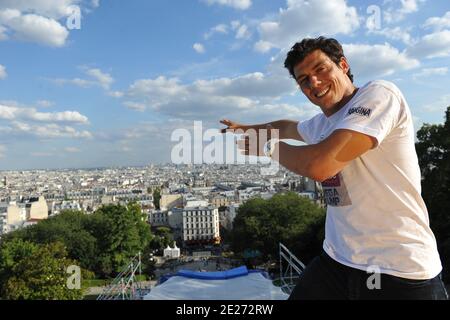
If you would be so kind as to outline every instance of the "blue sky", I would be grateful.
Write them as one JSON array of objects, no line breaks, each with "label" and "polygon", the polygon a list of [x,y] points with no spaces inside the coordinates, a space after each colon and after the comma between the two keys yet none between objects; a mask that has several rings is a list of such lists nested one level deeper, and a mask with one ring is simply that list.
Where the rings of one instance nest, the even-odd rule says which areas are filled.
[{"label": "blue sky", "polygon": [[[343,44],[358,86],[374,79],[392,80],[403,92],[412,110],[417,130],[422,123],[442,123],[446,106],[450,105],[450,3],[446,1],[418,0],[381,0],[372,2],[351,0],[290,0],[286,1],[234,0],[0,0],[0,170],[145,165],[152,163],[170,162],[171,150],[176,143],[170,141],[172,131],[181,128],[192,129],[194,121],[202,121],[204,129],[220,127],[218,121],[225,117],[241,122],[253,123],[286,118],[304,120],[319,112],[298,90],[282,65],[287,49],[303,37],[323,35],[335,37]],[[77,21],[80,28],[71,28]],[[77,20],[77,8],[82,16]]]}]

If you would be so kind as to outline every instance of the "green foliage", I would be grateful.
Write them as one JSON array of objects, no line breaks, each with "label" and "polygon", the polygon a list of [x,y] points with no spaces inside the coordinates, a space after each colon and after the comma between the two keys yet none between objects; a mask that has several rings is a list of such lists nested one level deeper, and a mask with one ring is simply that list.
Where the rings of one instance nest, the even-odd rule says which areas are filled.
[{"label": "green foliage", "polygon": [[99,243],[101,266],[106,275],[109,271],[118,272],[128,263],[131,258],[146,247],[151,238],[150,228],[145,221],[145,216],[141,211],[139,206],[133,203],[125,207],[118,205],[112,205],[101,207],[95,214],[96,218],[102,222],[96,225],[99,231],[106,229],[108,233],[100,235]]},{"label": "green foliage", "polygon": [[90,216],[78,211],[66,211],[57,216],[50,218],[32,226],[8,234],[1,242],[7,242],[19,239],[38,244],[50,244],[56,242],[64,243],[70,259],[77,260],[82,269],[93,271],[97,277],[107,277],[112,276],[123,269],[132,257],[145,248],[151,239],[150,226],[145,222],[146,216],[142,213],[138,204],[132,203],[126,206],[110,205],[102,207]]},{"label": "green foliage", "polygon": [[149,245],[149,249],[154,250],[162,250],[168,247],[166,246],[172,246],[174,242],[173,234],[170,228],[164,227],[159,227],[155,229],[155,234],[150,241]]},{"label": "green foliage", "polygon": [[446,111],[445,123],[436,125],[424,124],[417,134],[418,141],[416,144],[416,148],[422,173],[422,195],[429,211],[430,219],[430,225],[436,237],[440,254],[444,269],[443,273],[445,282],[450,282],[450,221],[449,217],[450,207],[450,106]]},{"label": "green foliage", "polygon": [[160,188],[155,188],[155,190],[153,192],[153,203],[155,208],[159,210],[160,210],[160,206],[161,192]]},{"label": "green foliage", "polygon": [[89,225],[89,217],[82,212],[69,210],[63,212],[59,215],[41,222],[31,227],[19,230],[7,236],[9,237],[18,238],[28,241],[41,244],[47,244],[55,242],[62,242],[66,247],[70,257],[79,261],[82,267],[89,270],[94,268],[97,255],[97,241],[94,235],[85,228]]},{"label": "green foliage", "polygon": [[278,244],[281,242],[289,248],[301,259],[306,262],[315,256],[320,253],[324,236],[324,232],[325,210],[319,207],[308,199],[300,196],[292,192],[284,194],[278,194],[267,200],[256,198],[251,199],[241,206],[235,219],[233,230],[231,234],[232,247],[235,252],[244,252],[245,249],[259,250],[266,258],[272,258],[277,256],[278,252]]},{"label": "green foliage", "polygon": [[44,245],[39,245],[17,239],[7,242],[3,242],[0,248],[0,277],[1,289],[0,294],[2,299],[66,300],[82,299],[83,294],[81,289],[67,289],[67,280],[70,275],[66,271],[68,266],[73,265],[77,265],[77,263],[67,258],[67,253],[63,244],[58,242]]}]

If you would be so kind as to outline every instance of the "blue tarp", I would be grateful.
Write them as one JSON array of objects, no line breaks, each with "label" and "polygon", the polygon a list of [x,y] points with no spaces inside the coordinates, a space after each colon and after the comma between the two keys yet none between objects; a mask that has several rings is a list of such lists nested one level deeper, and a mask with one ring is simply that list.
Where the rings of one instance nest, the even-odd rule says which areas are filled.
[{"label": "blue tarp", "polygon": [[245,266],[240,267],[224,271],[210,272],[199,272],[188,270],[181,270],[177,272],[176,276],[181,276],[189,278],[197,279],[210,280],[222,280],[234,278],[248,275],[249,272]]}]

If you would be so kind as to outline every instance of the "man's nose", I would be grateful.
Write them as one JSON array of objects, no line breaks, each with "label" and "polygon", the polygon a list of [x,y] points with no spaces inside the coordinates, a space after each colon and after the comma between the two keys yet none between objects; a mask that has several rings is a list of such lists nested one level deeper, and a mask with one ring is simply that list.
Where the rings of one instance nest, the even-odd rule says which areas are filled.
[{"label": "man's nose", "polygon": [[321,83],[320,78],[319,80],[317,76],[313,75],[314,76],[311,76],[309,80],[310,88],[314,88],[318,87]]}]

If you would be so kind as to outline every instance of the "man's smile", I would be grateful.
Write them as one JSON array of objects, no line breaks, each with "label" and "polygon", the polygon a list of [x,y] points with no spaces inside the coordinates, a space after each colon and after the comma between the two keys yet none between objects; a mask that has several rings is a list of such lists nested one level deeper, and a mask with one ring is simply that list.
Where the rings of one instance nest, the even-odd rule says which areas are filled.
[{"label": "man's smile", "polygon": [[326,95],[329,91],[331,87],[332,86],[328,86],[328,87],[317,93],[315,95],[316,98],[321,98]]}]

